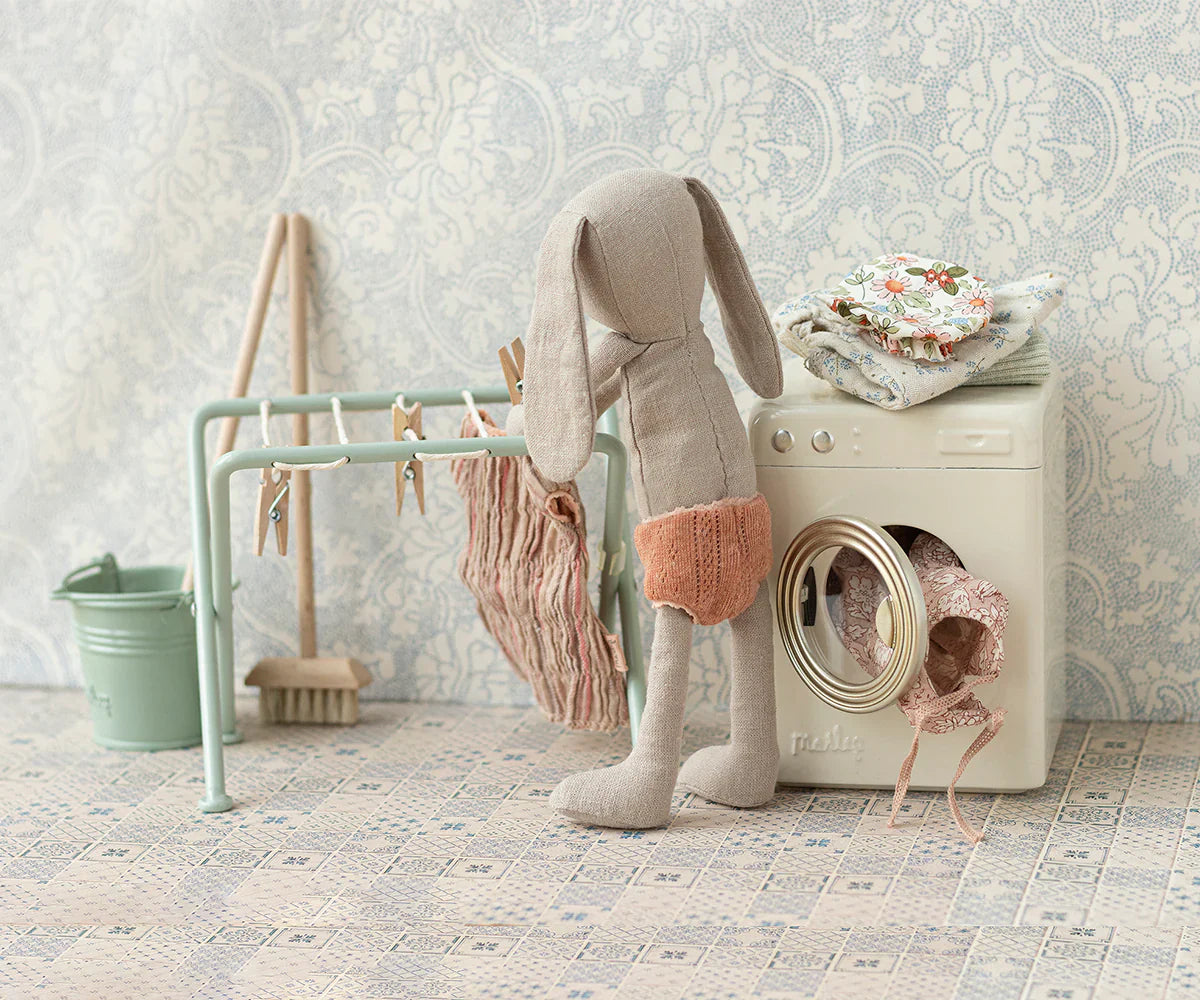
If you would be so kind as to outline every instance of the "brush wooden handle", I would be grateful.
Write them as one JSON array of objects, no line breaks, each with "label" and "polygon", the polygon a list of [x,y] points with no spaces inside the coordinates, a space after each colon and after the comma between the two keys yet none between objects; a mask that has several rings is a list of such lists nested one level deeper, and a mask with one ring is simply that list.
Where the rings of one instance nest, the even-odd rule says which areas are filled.
[{"label": "brush wooden handle", "polygon": [[[288,265],[291,392],[296,396],[308,393],[307,292],[307,257],[309,242],[309,229],[307,221],[303,216],[293,213],[287,218],[287,257]],[[316,637],[310,475],[307,471],[295,471],[292,479],[291,506],[297,563],[297,599],[299,630],[299,657],[315,658],[317,645]],[[293,415],[293,445],[308,445],[308,415],[302,413]]]},{"label": "brush wooden handle", "polygon": [[[249,309],[246,318],[230,390],[228,398],[243,398],[247,393],[268,306],[286,232],[286,215],[276,214],[271,218],[261,254]],[[239,417],[227,417],[222,424],[215,457],[220,457],[233,448],[239,424]],[[181,588],[185,593],[192,588],[194,568],[190,555]]]},{"label": "brush wooden handle", "polygon": [[[261,256],[229,394],[230,398],[243,398],[247,393],[280,255],[285,238],[286,215],[276,213],[271,219]],[[232,449],[239,424],[239,417],[227,417],[223,422],[216,454],[221,456]]]}]

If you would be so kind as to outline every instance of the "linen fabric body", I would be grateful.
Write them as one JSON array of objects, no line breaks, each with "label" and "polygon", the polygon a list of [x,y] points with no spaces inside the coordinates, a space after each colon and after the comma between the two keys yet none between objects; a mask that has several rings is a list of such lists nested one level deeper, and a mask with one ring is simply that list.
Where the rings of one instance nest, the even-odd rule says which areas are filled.
[{"label": "linen fabric body", "polygon": [[[643,521],[689,508],[755,497],[756,471],[745,428],[699,318],[706,279],[715,295],[732,358],[751,391],[771,399],[783,391],[779,348],[767,314],[726,217],[711,191],[701,181],[652,170],[625,170],[600,179],[571,199],[551,222],[539,253],[533,310],[526,340],[523,401],[526,438],[533,463],[552,480],[572,479],[590,456],[597,414],[617,401],[638,510]],[[693,625],[690,614],[664,603],[657,607],[644,706],[634,747],[625,762],[569,776],[553,791],[551,807],[578,822],[628,829],[663,826],[668,820],[675,784],[720,803],[741,807],[760,806],[773,796],[780,754],[775,736],[771,617],[768,588],[763,582],[731,624],[730,742],[698,750],[679,768]],[[593,348],[586,338],[585,314],[609,330]],[[695,546],[683,546],[678,553],[698,557]]]}]

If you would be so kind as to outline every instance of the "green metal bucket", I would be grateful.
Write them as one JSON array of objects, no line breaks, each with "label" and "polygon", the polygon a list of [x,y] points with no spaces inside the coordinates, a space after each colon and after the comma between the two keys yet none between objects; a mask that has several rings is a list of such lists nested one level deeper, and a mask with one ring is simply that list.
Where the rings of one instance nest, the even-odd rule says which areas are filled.
[{"label": "green metal bucket", "polygon": [[74,625],[92,718],[94,741],[102,746],[122,750],[157,750],[188,747],[202,743],[196,638],[192,593],[180,590],[184,567],[159,565],[120,570],[112,553],[70,573],[51,597],[72,602]]}]

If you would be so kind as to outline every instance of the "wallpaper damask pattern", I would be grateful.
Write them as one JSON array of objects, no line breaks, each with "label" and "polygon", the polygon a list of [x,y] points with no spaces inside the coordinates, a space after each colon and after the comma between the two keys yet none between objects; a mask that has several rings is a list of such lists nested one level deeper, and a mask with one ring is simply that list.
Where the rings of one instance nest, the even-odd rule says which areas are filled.
[{"label": "wallpaper damask pattern", "polygon": [[[1072,275],[1067,304],[1048,331],[1066,375],[1070,449],[1070,709],[1076,717],[1200,718],[1200,369],[1196,365],[1200,204],[1200,15],[1196,3],[886,1],[868,8],[811,2],[501,3],[443,0],[420,3],[51,2],[0,5],[0,333],[5,383],[0,402],[0,681],[68,685],[80,680],[65,611],[46,598],[64,572],[111,548],[125,563],[182,562],[188,549],[184,446],[189,411],[225,389],[266,219],[275,210],[305,210],[314,223],[313,388],[321,390],[496,382],[495,348],[525,329],[536,250],[548,218],[570,194],[612,169],[651,165],[704,177],[728,208],[766,302],[825,283],[880,250],[908,248],[944,254],[998,280],[1053,268]],[[528,703],[453,572],[464,529],[450,476],[431,469],[428,518],[392,516],[389,472],[377,466],[326,474],[315,481],[319,613],[324,650],[359,655],[378,677],[372,696]],[[239,662],[286,649],[294,634],[290,562],[248,554],[253,482],[236,480]],[[252,388],[263,393],[286,385],[281,281]],[[725,692],[721,630],[709,630],[697,645],[694,697],[721,703]],[[386,418],[350,417],[351,436],[386,436]],[[599,479],[593,469],[583,486],[599,521]],[[426,421],[450,435],[459,414],[440,411]],[[716,336],[719,359],[733,375],[726,345]],[[333,440],[333,429],[317,422],[313,438]]]}]

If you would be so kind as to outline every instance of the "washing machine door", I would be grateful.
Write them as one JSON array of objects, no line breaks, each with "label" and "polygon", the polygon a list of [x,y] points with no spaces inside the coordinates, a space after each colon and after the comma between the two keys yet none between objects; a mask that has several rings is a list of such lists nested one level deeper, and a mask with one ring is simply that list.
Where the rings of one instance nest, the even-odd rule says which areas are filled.
[{"label": "washing machine door", "polygon": [[[928,647],[928,622],[922,589],[912,565],[900,544],[888,531],[865,519],[853,516],[829,516],[810,523],[793,538],[781,560],[776,593],[777,620],[786,654],[798,675],[817,697],[832,707],[850,713],[869,713],[890,705],[907,690],[925,660]],[[872,678],[847,646],[848,631],[837,557],[846,550],[868,561],[888,593],[875,610],[874,629],[891,651],[886,665]],[[856,623],[861,652],[864,622]]]}]

